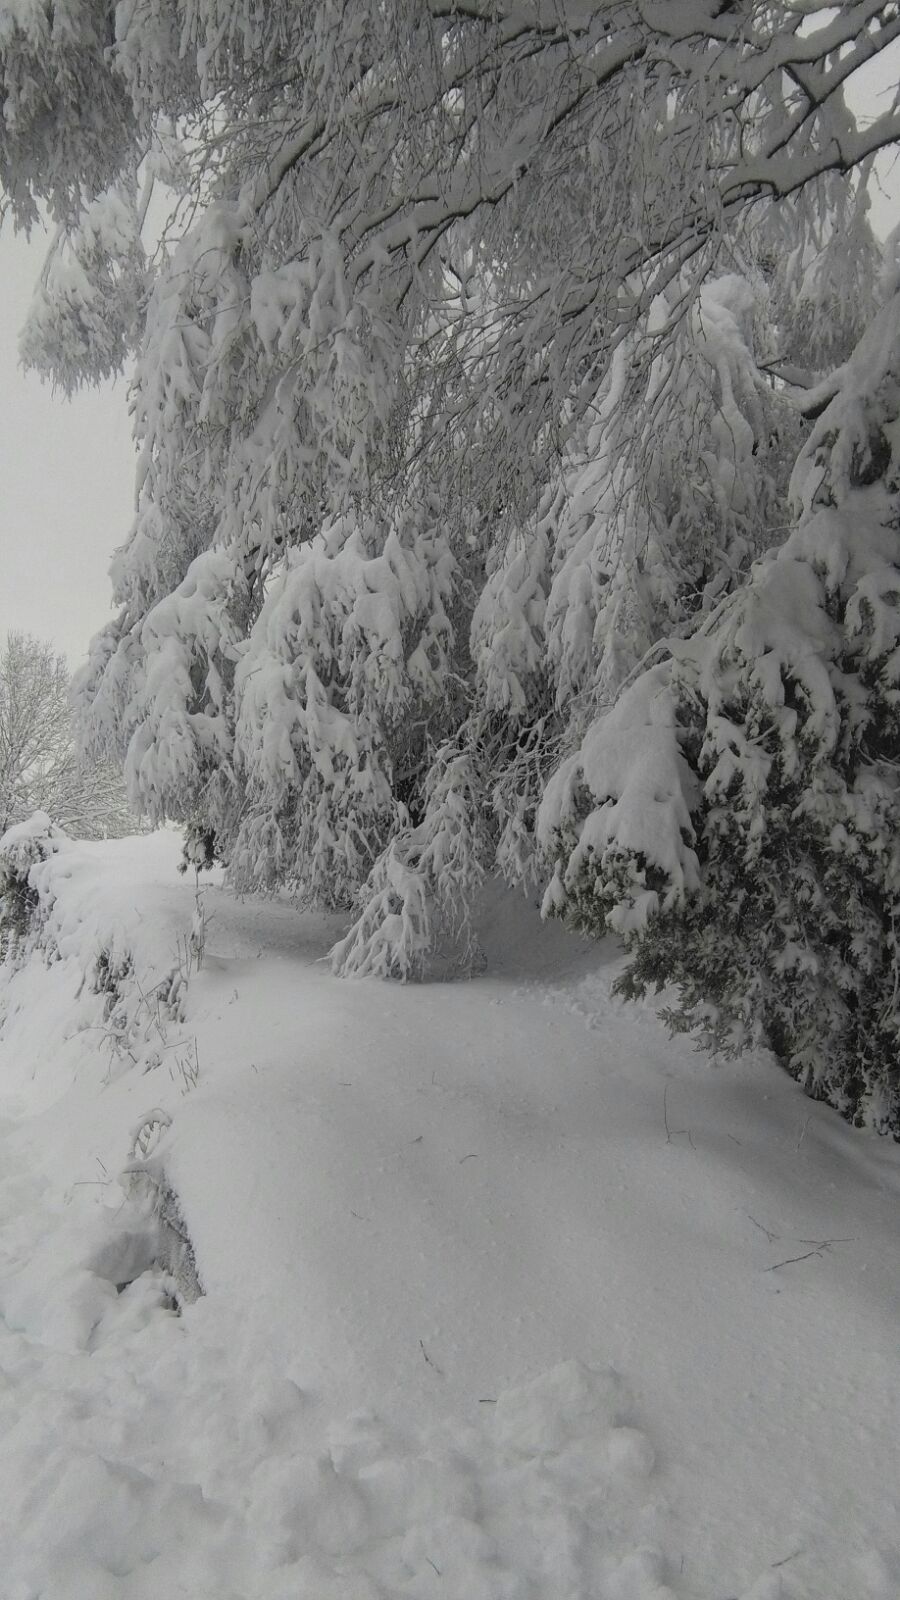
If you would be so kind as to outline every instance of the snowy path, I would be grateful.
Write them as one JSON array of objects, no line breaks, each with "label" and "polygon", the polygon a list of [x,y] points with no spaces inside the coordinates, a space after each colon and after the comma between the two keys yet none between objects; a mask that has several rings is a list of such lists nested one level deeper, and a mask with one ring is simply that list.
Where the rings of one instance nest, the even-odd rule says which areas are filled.
[{"label": "snowy path", "polygon": [[[106,1600],[106,1596],[235,1600],[670,1600],[897,1600],[900,1590],[897,1150],[846,1129],[762,1061],[716,1070],[664,1036],[652,1015],[612,1003],[601,955],[503,908],[488,936],[491,975],[472,984],[408,989],[334,982],[319,962],[329,930],[277,906],[235,905],[214,890],[206,962],[192,983],[185,1033],[196,1045],[200,1079],[193,1089],[176,1072],[111,1069],[91,1035],[79,1031],[69,962],[25,972],[13,982],[0,1052],[6,1119],[0,1130],[0,1594],[12,1600]],[[191,1229],[207,1295],[176,1317],[158,1272],[143,1270],[152,1244],[115,1181],[134,1121],[157,1102],[174,1114],[164,1158]],[[132,871],[158,877],[164,862],[142,841]],[[155,885],[146,884],[141,916],[153,916]]]}]

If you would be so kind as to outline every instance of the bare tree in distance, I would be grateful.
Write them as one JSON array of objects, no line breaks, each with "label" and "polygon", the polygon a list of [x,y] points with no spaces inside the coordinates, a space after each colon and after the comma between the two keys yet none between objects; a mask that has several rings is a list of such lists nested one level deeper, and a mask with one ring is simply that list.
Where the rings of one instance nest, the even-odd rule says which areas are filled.
[{"label": "bare tree in distance", "polygon": [[136,823],[128,805],[120,774],[111,763],[81,758],[74,741],[69,704],[69,675],[65,660],[49,643],[15,630],[7,635],[0,657],[0,834],[40,809],[68,833],[85,838],[117,837],[135,831]]}]

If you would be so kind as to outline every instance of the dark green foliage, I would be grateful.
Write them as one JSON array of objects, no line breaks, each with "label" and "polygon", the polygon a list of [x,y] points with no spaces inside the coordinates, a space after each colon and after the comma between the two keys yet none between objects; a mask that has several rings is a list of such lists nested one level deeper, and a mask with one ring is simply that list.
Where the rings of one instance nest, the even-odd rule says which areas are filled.
[{"label": "dark green foliage", "polygon": [[587,933],[620,932],[631,960],[618,988],[629,998],[667,989],[666,1019],[675,1031],[696,1031],[699,1045],[730,1056],[750,1045],[768,1045],[810,1096],[825,1101],[854,1123],[900,1138],[900,396],[900,295],[894,296],[848,363],[839,392],[815,429],[796,476],[799,522],[784,547],[757,565],[748,583],[686,646],[673,646],[667,666],[646,672],[570,762],[554,801],[549,842],[557,867],[548,907]]},{"label": "dark green foliage", "polygon": [[11,947],[28,934],[39,900],[38,894],[28,882],[28,870],[19,873],[9,862],[0,861],[0,959],[4,959]]},{"label": "dark green foliage", "polygon": [[224,861],[221,844],[214,827],[203,821],[193,821],[186,828],[181,860],[177,869],[183,874],[192,869],[198,872],[211,870]]},{"label": "dark green foliage", "polygon": [[749,841],[739,810],[719,803],[697,818],[702,892],[652,919],[643,935],[631,937],[632,960],[618,987],[630,998],[671,984],[679,998],[662,1013],[675,1031],[697,1029],[701,1045],[730,1056],[752,1043],[766,1043],[809,1094],[830,1104],[855,1123],[867,1122],[900,1138],[900,1009],[897,994],[898,954],[896,932],[900,895],[892,838],[900,838],[900,797],[890,776],[862,766],[858,749],[844,773],[812,762],[792,784],[775,777],[763,796],[768,826],[760,842]]}]

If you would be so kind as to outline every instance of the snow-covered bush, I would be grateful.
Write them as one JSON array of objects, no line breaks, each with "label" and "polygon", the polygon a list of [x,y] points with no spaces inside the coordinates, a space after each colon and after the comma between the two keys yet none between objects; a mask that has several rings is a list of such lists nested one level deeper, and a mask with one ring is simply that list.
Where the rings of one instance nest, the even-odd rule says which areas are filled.
[{"label": "snow-covered bush", "polygon": [[202,871],[210,871],[221,862],[221,845],[214,829],[202,818],[195,818],[188,823],[185,829],[181,860],[178,869],[183,875],[192,867],[197,874]]},{"label": "snow-covered bush", "polygon": [[144,1115],[132,1132],[130,1155],[122,1179],[127,1195],[150,1211],[155,1223],[155,1262],[173,1281],[177,1304],[193,1303],[204,1294],[194,1247],[179,1198],[167,1174],[163,1150],[159,1149],[172,1122],[172,1116],[159,1106]]},{"label": "snow-covered bush", "polygon": [[596,723],[549,784],[540,815],[541,836],[556,864],[546,907],[590,932],[620,931],[633,957],[622,986],[627,994],[674,983],[680,998],[668,1015],[677,1028],[701,1028],[704,1042],[728,1053],[758,1040],[769,1044],[807,1090],[855,1121],[900,1134],[900,1000],[898,996],[900,866],[900,295],[893,295],[839,375],[838,392],[817,421],[794,474],[798,524],[783,546],[757,563],[746,586],[728,598],[692,638],[670,645],[666,660],[639,674],[609,717]]},{"label": "snow-covered bush", "polygon": [[29,818],[8,829],[0,839],[0,961],[15,959],[38,935],[41,922],[39,894],[31,879],[32,868],[48,858],[63,833],[53,825],[47,813],[37,811]]},{"label": "snow-covered bush", "polygon": [[[97,1029],[111,1062],[139,1064],[144,1071],[160,1065],[164,1058],[179,1064],[178,1050],[187,1046],[182,1031],[189,983],[204,959],[206,918],[202,895],[195,896],[192,920],[184,927],[180,911],[174,922],[164,901],[149,917],[144,906],[135,905],[127,867],[130,838],[106,843],[98,856],[96,844],[71,839],[40,811],[0,837],[0,964],[7,963],[7,976],[31,957],[71,964],[73,984],[86,1025]],[[158,848],[170,871],[177,858],[177,844],[170,834],[157,834]]]}]

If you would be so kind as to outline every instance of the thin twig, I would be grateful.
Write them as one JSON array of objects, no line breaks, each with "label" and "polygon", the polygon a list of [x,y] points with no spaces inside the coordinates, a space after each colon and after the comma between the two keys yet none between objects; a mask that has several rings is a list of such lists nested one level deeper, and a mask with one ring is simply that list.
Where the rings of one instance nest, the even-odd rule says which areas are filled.
[{"label": "thin twig", "polygon": [[797,1242],[814,1246],[821,1248],[826,1248],[834,1243],[843,1242],[855,1242],[854,1238],[844,1237],[846,1238],[833,1237],[822,1240],[798,1238]]},{"label": "thin twig", "polygon": [[821,1257],[823,1253],[822,1247],[809,1251],[802,1255],[794,1258],[789,1258],[762,1270],[768,1271],[778,1270],[781,1267],[803,1261],[812,1257],[817,1256]]},{"label": "thin twig", "polygon": [[432,1360],[427,1351],[422,1340],[420,1338],[419,1343],[425,1361],[439,1376],[444,1376],[442,1369]]},{"label": "thin twig", "polygon": [[762,1231],[766,1234],[767,1238],[770,1243],[779,1238],[780,1236],[769,1229],[755,1219],[750,1213],[746,1213],[750,1221]]},{"label": "thin twig", "polygon": [[793,1560],[804,1553],[802,1546],[786,1557],[771,1564],[773,1570],[781,1567]]},{"label": "thin twig", "polygon": [[666,1132],[666,1143],[671,1144],[675,1135],[685,1134],[692,1149],[696,1149],[692,1136],[692,1131],[686,1128],[671,1130],[668,1120],[667,1111],[667,1098],[669,1086],[667,1082],[664,1087],[663,1106],[664,1125]]}]

